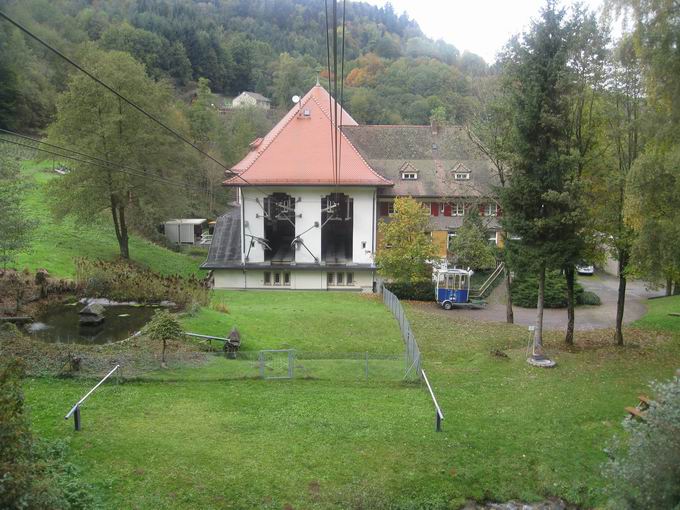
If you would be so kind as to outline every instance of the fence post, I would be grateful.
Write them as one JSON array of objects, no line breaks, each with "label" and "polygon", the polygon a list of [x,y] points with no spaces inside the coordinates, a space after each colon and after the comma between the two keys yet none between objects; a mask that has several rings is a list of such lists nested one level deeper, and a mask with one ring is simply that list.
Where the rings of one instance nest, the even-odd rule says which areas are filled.
[{"label": "fence post", "polygon": [[441,418],[438,412],[435,409],[436,421],[436,432],[441,432]]},{"label": "fence post", "polygon": [[365,354],[365,374],[367,381],[369,378],[369,356],[367,351]]},{"label": "fence post", "polygon": [[77,406],[74,413],[74,427],[75,431],[80,431],[81,429],[81,423],[80,408],[81,407]]},{"label": "fence post", "polygon": [[293,378],[294,363],[294,359],[293,350],[289,350],[288,355],[288,374],[289,378]]},{"label": "fence post", "polygon": [[264,361],[264,356],[262,351],[261,350],[258,354],[258,358],[260,371],[261,378],[263,379],[265,378]]}]

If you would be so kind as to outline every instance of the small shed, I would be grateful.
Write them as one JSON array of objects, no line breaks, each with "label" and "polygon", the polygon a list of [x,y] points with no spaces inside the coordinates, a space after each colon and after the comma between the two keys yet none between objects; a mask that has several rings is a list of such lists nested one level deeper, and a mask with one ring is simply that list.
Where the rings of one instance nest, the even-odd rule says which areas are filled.
[{"label": "small shed", "polygon": [[249,91],[245,91],[238,96],[232,100],[232,108],[250,107],[256,107],[266,109],[270,109],[271,105],[271,101],[266,97],[258,93]]},{"label": "small shed", "polygon": [[166,237],[171,243],[176,244],[194,245],[200,243],[202,234],[208,233],[209,224],[207,219],[197,218],[192,219],[175,219],[164,222],[164,232]]}]

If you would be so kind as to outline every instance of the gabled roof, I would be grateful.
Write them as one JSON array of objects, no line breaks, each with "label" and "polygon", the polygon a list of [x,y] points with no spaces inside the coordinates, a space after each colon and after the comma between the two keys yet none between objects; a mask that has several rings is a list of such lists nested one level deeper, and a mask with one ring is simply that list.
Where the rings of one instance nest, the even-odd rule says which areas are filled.
[{"label": "gabled roof", "polygon": [[[490,195],[494,186],[498,184],[497,175],[491,161],[469,138],[464,128],[457,126],[440,127],[435,133],[430,126],[395,125],[381,126],[353,126],[345,128],[345,134],[372,168],[383,176],[394,181],[393,188],[379,190],[382,196],[447,197],[477,197]],[[418,170],[418,178],[414,180],[401,180],[401,172],[408,165]],[[455,180],[454,176],[455,172],[469,172],[470,180]]]},{"label": "gabled roof", "polygon": [[[334,100],[322,86],[316,84],[259,143],[252,143],[250,152],[231,170],[239,176],[231,176],[223,183],[228,186],[269,185],[332,185],[369,186],[391,186],[392,182],[375,172],[343,133],[339,138],[341,161],[338,180],[334,179],[332,149],[332,135]],[[355,120],[343,109],[338,106],[341,126],[358,126]]]},{"label": "gabled roof", "polygon": [[240,94],[241,95],[246,95],[251,97],[259,101],[271,102],[270,99],[258,93],[249,91],[245,91]]}]

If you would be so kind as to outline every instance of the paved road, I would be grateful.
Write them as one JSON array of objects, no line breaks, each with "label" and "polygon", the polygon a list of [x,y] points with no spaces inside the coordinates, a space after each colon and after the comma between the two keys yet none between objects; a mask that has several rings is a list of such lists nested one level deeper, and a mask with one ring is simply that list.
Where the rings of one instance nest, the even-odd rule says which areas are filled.
[{"label": "paved road", "polygon": [[[616,305],[618,289],[618,278],[604,273],[599,273],[591,277],[585,276],[579,276],[579,282],[585,289],[594,292],[600,297],[602,304],[598,306],[580,306],[576,308],[575,329],[580,330],[588,330],[615,327]],[[630,323],[642,317],[646,311],[646,301],[649,297],[663,295],[664,289],[653,291],[646,288],[644,282],[636,281],[629,281],[627,287],[624,323]],[[505,301],[503,285],[500,285],[489,299],[489,303],[485,310],[455,310],[447,313],[453,313],[466,318],[489,322],[505,322]],[[567,317],[565,309],[544,309],[544,328],[548,330],[560,330],[566,328]],[[535,324],[536,316],[536,310],[514,306],[514,313],[515,323],[528,326]],[[432,307],[439,306],[433,303]]]}]

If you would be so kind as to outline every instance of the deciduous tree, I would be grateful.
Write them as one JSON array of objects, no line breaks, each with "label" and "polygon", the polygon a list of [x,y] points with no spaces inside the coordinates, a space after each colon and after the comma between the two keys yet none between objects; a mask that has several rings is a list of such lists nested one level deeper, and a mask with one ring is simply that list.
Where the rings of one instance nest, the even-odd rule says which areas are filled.
[{"label": "deciduous tree", "polygon": [[381,275],[385,278],[398,283],[415,283],[427,281],[431,278],[431,268],[428,262],[436,255],[431,238],[427,231],[429,223],[429,212],[423,205],[410,197],[396,197],[394,204],[394,214],[387,220],[381,219],[378,226],[380,243],[376,260]]},{"label": "deciduous tree", "polygon": [[[181,217],[190,193],[188,173],[195,164],[194,156],[181,142],[108,91],[82,74],[75,74],[69,81],[67,89],[59,96],[56,121],[49,127],[49,140],[54,144],[77,149],[85,153],[133,168],[133,172],[117,167],[73,161],[71,173],[52,181],[51,205],[58,218],[70,214],[85,223],[97,223],[103,211],[108,210],[111,216],[121,256],[126,259],[130,257],[128,244],[130,227],[150,231],[162,220],[168,217]],[[180,129],[187,129],[186,122],[180,112],[175,109],[168,89],[147,77],[142,66],[124,52],[107,52],[91,49],[84,60],[84,66],[101,79],[148,111]],[[186,181],[187,189],[172,189],[172,184],[162,180],[170,178],[180,186]]]}]

